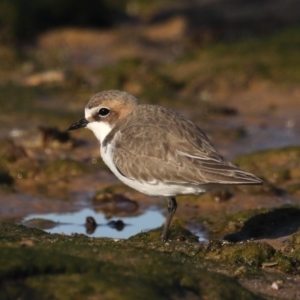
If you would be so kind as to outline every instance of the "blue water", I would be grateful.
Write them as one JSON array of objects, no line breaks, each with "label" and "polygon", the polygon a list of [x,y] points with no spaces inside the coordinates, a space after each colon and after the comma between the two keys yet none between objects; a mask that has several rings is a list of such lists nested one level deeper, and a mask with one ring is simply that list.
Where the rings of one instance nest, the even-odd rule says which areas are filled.
[{"label": "blue water", "polygon": [[[163,225],[165,218],[159,210],[146,210],[143,214],[136,216],[118,217],[116,218],[106,219],[103,213],[98,213],[88,207],[79,211],[70,213],[63,213],[35,214],[29,215],[25,218],[24,218],[22,223],[26,224],[27,221],[34,219],[43,219],[50,220],[56,223],[54,227],[50,229],[45,229],[46,232],[53,233],[57,233],[69,235],[74,234],[85,234],[91,237],[99,237],[122,238],[128,238],[138,233],[153,229]],[[93,233],[89,234],[87,233],[85,225],[86,217],[93,217],[98,225]],[[123,229],[119,231],[118,230],[107,225],[109,222],[121,220],[125,225]]]},{"label": "blue water", "polygon": [[[135,216],[119,217],[107,219],[103,213],[97,212],[90,208],[86,208],[75,212],[63,213],[35,214],[29,215],[23,219],[22,223],[26,225],[27,222],[34,219],[41,219],[48,220],[53,222],[53,227],[48,229],[43,230],[49,233],[55,233],[68,235],[77,234],[84,234],[91,237],[105,237],[118,239],[122,238],[125,239],[142,232],[146,232],[152,229],[162,226],[165,221],[165,217],[158,209],[150,209],[139,215]],[[187,224],[187,228],[194,234],[198,236],[200,242],[204,242],[208,240],[208,234],[204,227],[199,224]],[[87,217],[93,217],[97,224],[93,233],[89,233],[85,224]],[[124,225],[118,228],[111,226],[118,222]]]}]

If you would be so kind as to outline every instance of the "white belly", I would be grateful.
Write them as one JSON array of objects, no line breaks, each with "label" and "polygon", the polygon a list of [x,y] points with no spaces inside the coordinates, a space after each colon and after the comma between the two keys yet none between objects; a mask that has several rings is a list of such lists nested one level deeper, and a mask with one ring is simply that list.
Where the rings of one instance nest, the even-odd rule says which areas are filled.
[{"label": "white belly", "polygon": [[142,193],[152,196],[172,196],[188,194],[201,194],[206,192],[206,186],[196,185],[181,184],[171,183],[165,183],[157,181],[149,182],[134,180],[123,176],[118,170],[115,165],[113,161],[113,147],[114,149],[113,143],[108,145],[105,147],[101,147],[100,150],[101,156],[104,162],[117,177],[119,179],[124,183],[130,187]]}]

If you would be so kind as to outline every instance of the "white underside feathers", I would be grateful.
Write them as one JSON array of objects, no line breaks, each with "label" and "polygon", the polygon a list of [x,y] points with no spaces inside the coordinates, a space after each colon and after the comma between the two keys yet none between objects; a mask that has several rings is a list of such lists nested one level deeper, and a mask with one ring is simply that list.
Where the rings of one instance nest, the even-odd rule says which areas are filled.
[{"label": "white underside feathers", "polygon": [[206,192],[208,186],[204,185],[191,185],[185,184],[167,183],[156,181],[148,182],[131,179],[124,176],[119,172],[114,163],[113,158],[114,144],[113,142],[104,147],[100,147],[101,156],[104,162],[117,177],[117,178],[130,187],[142,193],[152,196],[172,196],[188,194],[201,194]]}]

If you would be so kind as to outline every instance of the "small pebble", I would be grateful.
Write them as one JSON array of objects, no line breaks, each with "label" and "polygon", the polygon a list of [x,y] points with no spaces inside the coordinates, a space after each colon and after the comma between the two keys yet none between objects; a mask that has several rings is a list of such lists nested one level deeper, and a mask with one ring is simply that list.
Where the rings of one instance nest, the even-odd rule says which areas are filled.
[{"label": "small pebble", "polygon": [[278,290],[279,288],[278,284],[276,283],[278,282],[273,282],[271,286],[272,289]]}]

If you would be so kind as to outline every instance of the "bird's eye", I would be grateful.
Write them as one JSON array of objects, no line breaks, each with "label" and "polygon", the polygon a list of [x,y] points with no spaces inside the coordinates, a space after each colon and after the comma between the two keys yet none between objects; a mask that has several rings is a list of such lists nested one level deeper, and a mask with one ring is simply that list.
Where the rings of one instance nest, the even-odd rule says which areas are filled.
[{"label": "bird's eye", "polygon": [[111,111],[107,108],[101,108],[98,113],[99,115],[103,117],[107,116],[110,112]]}]

